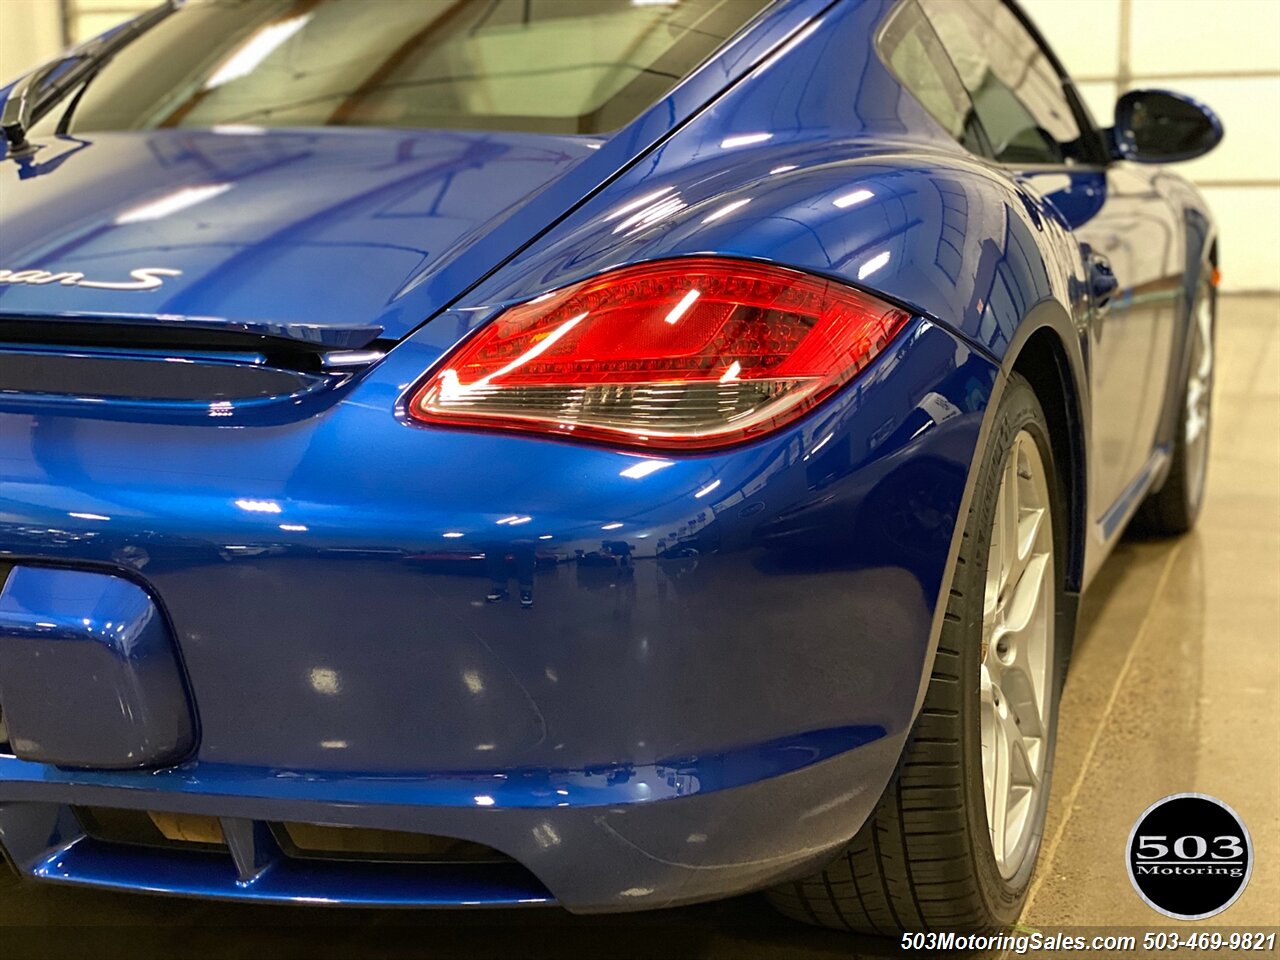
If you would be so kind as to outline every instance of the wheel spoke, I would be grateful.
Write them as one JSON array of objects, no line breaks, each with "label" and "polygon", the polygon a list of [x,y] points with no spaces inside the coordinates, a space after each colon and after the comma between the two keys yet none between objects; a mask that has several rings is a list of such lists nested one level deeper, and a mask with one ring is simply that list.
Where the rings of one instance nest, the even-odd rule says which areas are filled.
[{"label": "wheel spoke", "polygon": [[1191,356],[1185,391],[1184,430],[1183,441],[1185,446],[1187,489],[1190,502],[1198,504],[1202,495],[1208,456],[1208,438],[1212,397],[1214,352],[1213,347],[1213,333],[1214,315],[1212,296],[1205,288],[1200,292],[1194,315],[1195,323],[1192,329]]},{"label": "wheel spoke", "polygon": [[1011,762],[1011,785],[1033,791],[1040,786],[1042,778],[1042,769],[1032,756],[1032,743],[1014,726],[1017,736],[1010,735],[1012,764]]},{"label": "wheel spoke", "polygon": [[1044,671],[1031,661],[1028,651],[1022,650],[1015,663],[1005,671],[1004,688],[1009,699],[1010,710],[1023,737],[1042,738],[1045,727],[1043,709],[1044,690],[1041,685]]},{"label": "wheel spoke", "polygon": [[1187,385],[1186,398],[1186,441],[1188,445],[1193,444],[1207,428],[1213,365],[1212,312],[1207,299],[1203,299],[1196,312],[1195,339],[1190,373]]},{"label": "wheel spoke", "polygon": [[1198,409],[1189,409],[1188,412],[1186,426],[1186,443],[1189,446],[1199,439],[1204,432],[1207,424],[1207,420],[1203,413]]},{"label": "wheel spoke", "polygon": [[1213,361],[1213,338],[1212,334],[1213,318],[1211,302],[1206,295],[1202,294],[1202,304],[1197,313],[1197,325],[1200,344],[1200,354],[1196,374],[1201,381],[1207,381],[1212,371]]},{"label": "wheel spoke", "polygon": [[1038,815],[1047,744],[1047,704],[1053,619],[1054,575],[1052,522],[1044,464],[1035,440],[1024,430],[1015,439],[1002,473],[991,537],[983,620],[980,707],[984,794],[994,856],[1004,876],[1012,876],[1028,854],[1033,818]]},{"label": "wheel spoke", "polygon": [[[1039,581],[1040,577],[1030,570],[1037,557],[1035,549],[1041,526],[1045,518],[1046,507],[1022,509],[1017,525],[1016,548],[1008,578],[1005,605],[1009,612],[1008,616],[1014,616],[1014,608],[1026,601],[1019,599],[1031,592],[1038,595],[1040,587]],[[1034,582],[1024,584],[1030,572]]]},{"label": "wheel spoke", "polygon": [[1016,443],[1011,451],[1002,482],[999,519],[1000,529],[999,537],[1000,549],[1000,595],[1002,599],[1006,596],[1011,580],[1016,579],[1020,548],[1019,526],[1020,506],[1017,467],[1019,449]]},{"label": "wheel spoke", "polygon": [[1007,724],[1001,716],[1001,699],[998,689],[993,688],[994,696],[992,705],[993,737],[989,751],[984,743],[984,759],[990,759],[991,787],[987,809],[993,849],[998,863],[1006,857],[1008,834],[1008,808],[1011,785],[1011,771],[1010,764],[1012,753]]}]

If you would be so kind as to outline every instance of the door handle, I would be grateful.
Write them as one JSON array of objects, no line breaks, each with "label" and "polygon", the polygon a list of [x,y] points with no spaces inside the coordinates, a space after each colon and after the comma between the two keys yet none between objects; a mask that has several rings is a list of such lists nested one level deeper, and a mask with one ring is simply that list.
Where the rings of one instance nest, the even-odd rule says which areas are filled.
[{"label": "door handle", "polygon": [[1107,257],[1093,250],[1086,245],[1082,245],[1086,267],[1088,271],[1088,282],[1090,294],[1094,305],[1097,309],[1103,309],[1109,304],[1120,287]]}]

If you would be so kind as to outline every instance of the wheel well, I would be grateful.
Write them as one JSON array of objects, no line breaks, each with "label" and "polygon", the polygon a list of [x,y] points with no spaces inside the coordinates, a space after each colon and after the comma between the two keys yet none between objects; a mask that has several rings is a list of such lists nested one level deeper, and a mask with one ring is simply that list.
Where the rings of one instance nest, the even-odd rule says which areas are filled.
[{"label": "wheel well", "polygon": [[1039,399],[1047,417],[1054,457],[1062,483],[1064,500],[1068,505],[1071,519],[1067,547],[1067,590],[1078,593],[1081,588],[1085,535],[1085,490],[1086,476],[1082,420],[1066,354],[1060,339],[1052,329],[1045,327],[1032,334],[1019,352],[1012,369],[1027,380]]}]

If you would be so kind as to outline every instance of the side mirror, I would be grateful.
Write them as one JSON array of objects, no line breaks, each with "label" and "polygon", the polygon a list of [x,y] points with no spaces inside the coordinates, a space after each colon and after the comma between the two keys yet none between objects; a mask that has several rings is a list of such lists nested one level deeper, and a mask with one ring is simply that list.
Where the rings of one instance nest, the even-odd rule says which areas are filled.
[{"label": "side mirror", "polygon": [[1208,107],[1180,94],[1157,90],[1137,90],[1125,94],[1116,102],[1115,125],[1109,132],[1112,152],[1117,158],[1142,163],[1166,163],[1190,159],[1205,154],[1218,144],[1224,135],[1221,121]]}]

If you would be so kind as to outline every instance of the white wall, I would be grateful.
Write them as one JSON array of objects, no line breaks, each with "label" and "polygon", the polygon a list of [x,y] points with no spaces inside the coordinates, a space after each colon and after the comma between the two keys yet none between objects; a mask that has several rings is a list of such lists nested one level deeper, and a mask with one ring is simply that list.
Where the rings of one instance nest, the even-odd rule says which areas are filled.
[{"label": "white wall", "polygon": [[61,12],[57,0],[0,0],[0,85],[6,85],[34,66],[54,55],[61,48],[62,40]]},{"label": "white wall", "polygon": [[[1280,289],[1280,2],[1276,0],[1021,0],[1070,71],[1100,124],[1110,124],[1115,97],[1126,90],[1150,85],[1178,90],[1202,99],[1222,116],[1228,133],[1223,144],[1209,156],[1178,167],[1200,184],[1219,221],[1224,290]],[[154,0],[0,0],[0,84],[54,54],[61,45],[61,2],[65,2],[72,40],[96,35],[132,13],[154,6]]]},{"label": "white wall", "polygon": [[[72,40],[77,41],[95,36],[126,19],[158,5],[162,0],[64,0],[68,12],[69,32]],[[57,4],[63,0],[51,0]]]},{"label": "white wall", "polygon": [[1223,290],[1274,290],[1280,288],[1280,3],[1275,0],[1022,0],[1023,5],[1076,80],[1098,123],[1111,124],[1115,99],[1124,91],[1146,87],[1171,89],[1196,97],[1214,109],[1223,120],[1227,136],[1210,155],[1175,167],[1200,185],[1219,223]]}]

